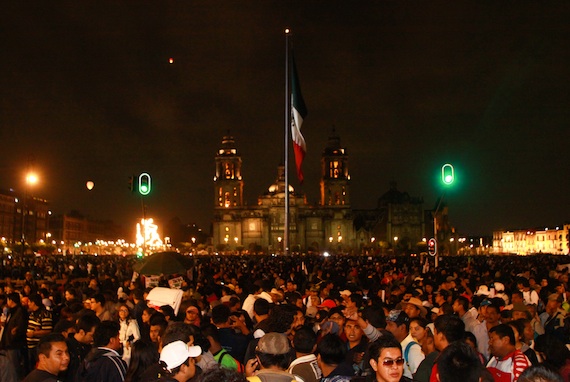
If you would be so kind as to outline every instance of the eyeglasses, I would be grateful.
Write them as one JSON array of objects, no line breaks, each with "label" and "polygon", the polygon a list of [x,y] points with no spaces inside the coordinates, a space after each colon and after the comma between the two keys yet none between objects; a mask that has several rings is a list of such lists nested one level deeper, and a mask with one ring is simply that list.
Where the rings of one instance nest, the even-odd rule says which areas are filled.
[{"label": "eyeglasses", "polygon": [[396,359],[386,359],[382,361],[382,365],[386,367],[391,367],[395,364],[398,366],[402,366],[404,363],[405,362],[403,358],[400,358]]}]

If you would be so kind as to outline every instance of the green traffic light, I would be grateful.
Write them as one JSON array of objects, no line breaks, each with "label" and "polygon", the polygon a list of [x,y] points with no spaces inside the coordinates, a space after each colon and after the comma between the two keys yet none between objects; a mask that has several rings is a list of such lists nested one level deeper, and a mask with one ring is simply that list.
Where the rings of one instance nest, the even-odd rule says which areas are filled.
[{"label": "green traffic light", "polygon": [[451,185],[454,181],[454,167],[450,164],[444,164],[442,167],[442,182],[447,185]]},{"label": "green traffic light", "polygon": [[148,195],[150,193],[151,189],[151,178],[149,174],[147,173],[141,173],[139,176],[138,189],[140,194],[144,196]]}]

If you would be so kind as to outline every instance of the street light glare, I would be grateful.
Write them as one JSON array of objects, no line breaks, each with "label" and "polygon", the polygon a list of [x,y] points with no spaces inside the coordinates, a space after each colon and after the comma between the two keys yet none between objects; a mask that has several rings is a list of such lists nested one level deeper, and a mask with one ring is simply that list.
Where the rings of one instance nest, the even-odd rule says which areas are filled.
[{"label": "street light glare", "polygon": [[26,176],[26,183],[30,185],[32,185],[36,184],[39,180],[38,176],[35,174],[31,173]]}]

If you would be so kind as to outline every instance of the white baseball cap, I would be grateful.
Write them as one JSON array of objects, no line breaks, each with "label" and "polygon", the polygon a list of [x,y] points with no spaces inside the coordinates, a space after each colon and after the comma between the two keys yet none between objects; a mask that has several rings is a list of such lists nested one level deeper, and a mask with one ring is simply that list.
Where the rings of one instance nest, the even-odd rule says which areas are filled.
[{"label": "white baseball cap", "polygon": [[182,341],[176,341],[169,344],[162,348],[160,355],[160,360],[166,364],[168,370],[171,371],[176,368],[183,364],[188,358],[192,358],[197,357],[201,355],[202,351],[200,346],[189,346]]}]

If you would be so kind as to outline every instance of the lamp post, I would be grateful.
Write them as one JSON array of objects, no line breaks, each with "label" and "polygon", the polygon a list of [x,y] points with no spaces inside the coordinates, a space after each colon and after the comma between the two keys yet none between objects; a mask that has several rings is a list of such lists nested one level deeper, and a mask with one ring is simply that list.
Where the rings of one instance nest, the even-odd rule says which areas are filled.
[{"label": "lamp post", "polygon": [[25,178],[24,195],[21,204],[21,255],[23,256],[25,252],[25,228],[26,214],[27,216],[26,210],[26,206],[29,192],[29,188],[34,185],[38,182],[38,176],[34,173],[28,171]]}]

